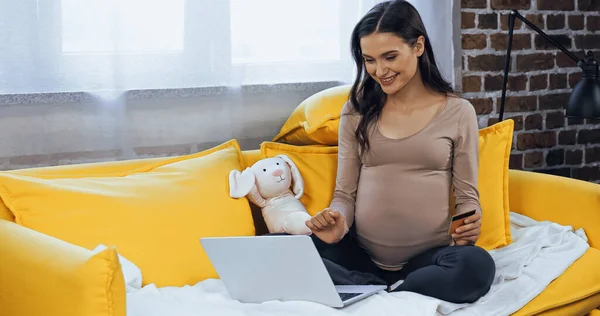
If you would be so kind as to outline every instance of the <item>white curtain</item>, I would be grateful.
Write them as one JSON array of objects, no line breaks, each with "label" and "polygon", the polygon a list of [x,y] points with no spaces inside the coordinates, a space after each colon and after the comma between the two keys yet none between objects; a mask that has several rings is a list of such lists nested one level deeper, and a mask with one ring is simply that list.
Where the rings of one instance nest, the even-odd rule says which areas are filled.
[{"label": "white curtain", "polygon": [[26,93],[198,87],[348,80],[352,70],[348,46],[348,38],[353,25],[373,1],[354,0],[70,0],[0,0],[0,93]]},{"label": "white curtain", "polygon": [[[272,84],[296,82],[351,81],[354,68],[349,51],[349,36],[356,21],[379,0],[0,0],[0,94],[53,92],[149,89],[225,86],[233,87],[251,84]],[[452,1],[412,0],[426,21],[446,75],[451,79],[452,75],[448,20]],[[443,15],[447,16],[440,21],[433,13]]]},{"label": "white curtain", "polygon": [[[272,139],[293,110],[303,99],[329,86],[352,82],[355,69],[351,56],[349,39],[352,29],[361,16],[381,0],[0,0],[0,169],[139,157],[193,151],[233,138],[238,139],[244,148],[256,148],[261,141]],[[450,81],[454,76],[450,11],[455,0],[410,0],[422,14],[443,72]],[[17,166],[3,164],[4,157],[31,156],[35,159],[21,159]]]}]

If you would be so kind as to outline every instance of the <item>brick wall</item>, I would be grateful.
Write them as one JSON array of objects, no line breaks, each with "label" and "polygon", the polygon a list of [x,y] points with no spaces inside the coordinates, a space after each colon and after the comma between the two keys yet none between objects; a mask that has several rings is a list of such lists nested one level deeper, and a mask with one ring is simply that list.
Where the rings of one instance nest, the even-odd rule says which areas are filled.
[{"label": "brick wall", "polygon": [[[508,84],[504,118],[512,118],[515,122],[515,135],[509,168],[538,171],[600,183],[600,121],[565,118],[564,112],[570,92],[581,76],[581,71],[569,57],[553,47],[534,31],[516,19],[513,41],[512,62]],[[594,51],[596,59],[600,61],[600,0],[462,0],[461,16],[462,32],[462,95],[473,103],[481,119],[490,125],[498,121],[508,30],[508,12],[515,9],[570,50],[581,57],[581,48]]]}]

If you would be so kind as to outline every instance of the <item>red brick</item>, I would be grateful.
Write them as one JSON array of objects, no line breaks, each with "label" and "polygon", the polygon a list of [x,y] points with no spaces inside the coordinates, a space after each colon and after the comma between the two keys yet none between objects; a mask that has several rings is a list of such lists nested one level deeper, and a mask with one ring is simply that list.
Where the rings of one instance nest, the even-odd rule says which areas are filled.
[{"label": "red brick", "polygon": [[527,168],[535,168],[540,167],[543,165],[544,157],[543,152],[537,151],[535,152],[529,152],[525,154],[524,159],[524,167]]},{"label": "red brick", "polygon": [[481,77],[479,76],[463,76],[462,79],[462,88],[463,92],[480,92],[481,90]]},{"label": "red brick", "polygon": [[509,10],[523,10],[530,9],[531,5],[531,1],[529,0],[491,0],[490,4],[492,9]]},{"label": "red brick", "polygon": [[578,9],[582,11],[592,11],[596,12],[600,11],[600,1],[596,0],[578,0]]},{"label": "red brick", "polygon": [[[535,25],[539,28],[543,30],[545,27],[545,22],[544,15],[542,14],[529,14],[525,15],[526,19],[530,21],[531,23]],[[529,29],[528,25],[527,27],[526,25],[525,27]]]},{"label": "red brick", "polygon": [[517,149],[520,150],[532,149],[541,148],[550,148],[556,145],[556,131],[544,131],[542,132],[522,133],[518,134],[517,139]]},{"label": "red brick", "polygon": [[554,149],[547,152],[546,157],[546,165],[548,166],[552,166],[563,165],[565,161],[565,153],[564,149]]},{"label": "red brick", "polygon": [[489,117],[488,120],[488,125],[486,126],[491,126],[499,122],[499,118],[497,117]]},{"label": "red brick", "polygon": [[588,34],[584,35],[576,35],[575,38],[575,42],[578,47],[583,47],[587,50],[592,49],[600,49],[600,34]]},{"label": "red brick", "polygon": [[530,77],[529,82],[530,80],[529,86],[529,90],[531,91],[542,90],[547,88],[548,86],[548,75],[546,74],[540,74],[538,75],[534,75]]},{"label": "red brick", "polygon": [[504,69],[505,56],[501,55],[480,55],[476,56],[468,56],[468,66],[470,71],[500,71]]},{"label": "red brick", "polygon": [[600,30],[600,16],[588,16],[587,19],[586,26],[588,31],[596,31]]},{"label": "red brick", "polygon": [[546,114],[546,129],[552,129],[564,127],[565,123],[564,111],[557,111],[555,112],[550,112]]},{"label": "red brick", "polygon": [[516,56],[517,71],[522,72],[526,71],[543,70],[549,69],[553,68],[555,63],[553,54],[549,53],[533,53],[535,54],[520,55]]},{"label": "red brick", "polygon": [[474,99],[469,99],[469,100],[474,107],[478,115],[491,113],[493,109],[493,100],[490,98],[472,98]]},{"label": "red brick", "polygon": [[578,149],[574,150],[567,150],[566,153],[566,164],[569,165],[580,165],[583,161],[583,151]]},{"label": "red brick", "polygon": [[509,160],[509,169],[523,170],[523,154],[511,154]]},{"label": "red brick", "polygon": [[564,14],[559,14],[553,15],[555,14],[548,14],[546,18],[546,22],[548,30],[564,29],[565,25],[565,21],[566,19]]},{"label": "red brick", "polygon": [[571,11],[575,9],[575,7],[574,0],[537,0],[537,8],[540,10],[548,10],[567,11]]},{"label": "red brick", "polygon": [[580,144],[596,144],[600,143],[600,129],[583,129],[579,131],[577,141]]},{"label": "red brick", "polygon": [[[577,67],[576,62],[567,55],[561,51],[558,51],[556,55],[556,62],[557,66],[561,68],[570,67]],[[572,51],[572,52],[576,57],[581,58],[583,57],[583,54],[579,51]],[[579,43],[575,42],[576,46],[577,45]]]},{"label": "red brick", "polygon": [[486,48],[487,44],[487,35],[485,34],[465,34],[461,35],[462,49],[482,49]]},{"label": "red brick", "polygon": [[525,130],[541,130],[543,127],[543,118],[541,114],[537,113],[536,114],[532,114],[527,116],[525,119]]},{"label": "red brick", "polygon": [[523,129],[524,124],[522,115],[519,115],[515,116],[508,117],[505,119],[512,119],[514,122],[514,129],[515,131],[519,131]]},{"label": "red brick", "polygon": [[[523,117],[520,115],[515,116],[505,117],[504,120],[513,120],[514,124],[514,131],[518,131],[523,129]],[[488,118],[488,126],[494,125],[495,124],[499,122],[499,121],[498,117],[492,117]]]},{"label": "red brick", "polygon": [[595,181],[600,180],[600,165],[596,165],[598,166],[587,166],[579,168],[576,168],[572,170],[572,176],[573,178],[585,181]]},{"label": "red brick", "polygon": [[461,7],[464,8],[486,8],[487,6],[487,0],[462,0],[461,3]]},{"label": "red brick", "polygon": [[584,16],[580,15],[572,15],[568,16],[568,26],[570,30],[580,30],[584,29]]},{"label": "red brick", "polygon": [[539,105],[540,110],[555,109],[561,109],[565,108],[568,103],[568,98],[569,100],[570,94],[568,93],[563,93],[559,94],[551,94],[541,95],[539,98]]},{"label": "red brick", "polygon": [[476,14],[472,12],[461,12],[461,28],[464,29],[468,29],[475,28],[475,20]]},{"label": "red brick", "polygon": [[481,29],[497,29],[498,27],[498,15],[495,13],[487,13],[485,14],[479,14],[478,17],[478,28]]},{"label": "red brick", "polygon": [[[504,30],[508,30],[508,14],[501,14],[500,19],[501,25],[501,29]],[[516,18],[515,19],[515,25],[514,29],[517,30],[521,28],[522,26],[522,21]]]},{"label": "red brick", "polygon": [[[526,112],[535,111],[537,108],[537,100],[536,96],[508,96],[505,101],[505,112]],[[498,109],[501,101],[500,97],[497,101]]]},{"label": "red brick", "polygon": [[558,141],[560,145],[572,145],[576,144],[577,132],[574,130],[569,130],[565,131],[560,131],[559,135],[558,136]]},{"label": "red brick", "polygon": [[563,74],[560,73],[556,74],[550,74],[549,81],[549,89],[551,90],[562,89],[567,88],[567,74],[561,73]]},{"label": "red brick", "polygon": [[[512,45],[512,50],[516,50],[531,49],[531,34],[513,34]],[[507,49],[508,39],[508,34],[497,33],[490,36],[491,47],[495,49],[495,50],[504,51]]]},{"label": "red brick", "polygon": [[[534,40],[535,48],[539,50],[558,50],[558,48],[551,43],[540,35],[536,33]],[[572,40],[568,35],[564,34],[558,35],[548,35],[560,45],[568,49],[572,48]]]},{"label": "red brick", "polygon": [[569,168],[546,168],[542,169],[534,170],[536,172],[553,175],[565,177],[571,177],[571,169]]},{"label": "red brick", "polygon": [[[501,91],[502,89],[504,75],[486,75],[484,78],[484,91]],[[507,90],[512,91],[518,91],[525,90],[526,84],[527,79],[525,75],[520,75],[510,76],[509,74],[509,78],[507,84]]]},{"label": "red brick", "polygon": [[596,162],[600,162],[600,147],[589,147],[585,149],[585,163],[587,164]]}]

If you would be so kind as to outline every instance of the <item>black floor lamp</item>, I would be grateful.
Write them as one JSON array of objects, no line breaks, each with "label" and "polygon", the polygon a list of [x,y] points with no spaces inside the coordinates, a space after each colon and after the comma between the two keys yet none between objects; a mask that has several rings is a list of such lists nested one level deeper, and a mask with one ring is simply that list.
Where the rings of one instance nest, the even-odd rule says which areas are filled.
[{"label": "black floor lamp", "polygon": [[499,117],[499,121],[503,121],[504,107],[505,103],[508,78],[508,73],[510,68],[513,32],[515,23],[515,18],[519,18],[523,22],[538,33],[556,47],[573,59],[582,70],[582,78],[573,89],[570,96],[566,110],[566,117],[591,118],[600,118],[600,88],[599,67],[598,63],[594,58],[593,53],[589,50],[582,60],[565,48],[524,17],[518,11],[514,10],[509,14],[508,45],[504,73],[502,92]]}]

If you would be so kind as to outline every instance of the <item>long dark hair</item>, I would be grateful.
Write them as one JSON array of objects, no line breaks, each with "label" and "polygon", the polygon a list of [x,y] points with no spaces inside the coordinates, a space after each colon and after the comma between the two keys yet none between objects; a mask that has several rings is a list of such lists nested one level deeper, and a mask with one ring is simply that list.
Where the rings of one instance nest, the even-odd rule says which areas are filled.
[{"label": "long dark hair", "polygon": [[420,15],[413,5],[404,0],[393,0],[377,4],[360,20],[354,28],[351,37],[351,51],[357,67],[357,74],[350,93],[350,100],[355,112],[358,112],[361,116],[355,135],[363,152],[369,149],[369,143],[367,132],[370,124],[378,119],[386,100],[386,95],[376,81],[367,74],[364,68],[364,62],[360,45],[360,39],[364,36],[377,32],[384,33],[388,32],[400,37],[412,47],[421,35],[425,40],[425,52],[419,57],[418,68],[424,85],[436,91],[446,94],[453,93],[453,89],[450,83],[443,78],[436,63],[432,47],[423,22]]}]

